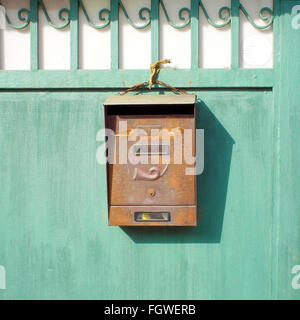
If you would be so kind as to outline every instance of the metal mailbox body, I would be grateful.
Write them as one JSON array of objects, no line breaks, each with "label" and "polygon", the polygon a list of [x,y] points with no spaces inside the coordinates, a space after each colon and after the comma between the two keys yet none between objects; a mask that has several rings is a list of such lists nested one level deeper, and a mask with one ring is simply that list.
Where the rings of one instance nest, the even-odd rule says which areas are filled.
[{"label": "metal mailbox body", "polygon": [[[111,96],[104,102],[105,112],[105,127],[114,131],[113,145],[108,146],[112,149],[110,157],[116,161],[107,164],[108,201],[109,213],[109,225],[118,226],[197,226],[196,175],[186,175],[186,169],[195,167],[195,164],[185,164],[185,155],[184,146],[194,158],[196,153],[195,133],[196,127],[195,123],[196,115],[195,103],[196,95],[136,95],[132,96]],[[126,139],[126,160],[132,153],[138,162],[120,161],[120,139]],[[181,153],[182,163],[175,162],[174,153],[175,145]],[[188,128],[192,138],[187,142],[185,135]],[[131,135],[142,130],[143,134],[132,139]],[[126,131],[120,131],[121,126],[126,122]],[[181,146],[177,141],[182,141]],[[163,160],[169,157],[169,161]]]}]

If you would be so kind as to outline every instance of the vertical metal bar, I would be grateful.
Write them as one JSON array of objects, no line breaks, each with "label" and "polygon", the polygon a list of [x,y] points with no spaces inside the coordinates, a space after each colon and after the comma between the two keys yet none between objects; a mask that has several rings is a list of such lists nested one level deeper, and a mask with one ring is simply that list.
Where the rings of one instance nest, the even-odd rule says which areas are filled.
[{"label": "vertical metal bar", "polygon": [[38,70],[39,66],[39,47],[38,20],[38,0],[30,0],[30,16],[31,20],[30,27],[30,31],[31,51],[31,70]]},{"label": "vertical metal bar", "polygon": [[280,219],[280,186],[278,182],[280,179],[280,162],[280,116],[281,112],[280,93],[281,86],[280,75],[280,66],[281,48],[282,38],[280,24],[280,16],[281,12],[280,5],[280,0],[274,0],[273,3],[274,20],[273,27],[274,51],[273,56],[275,75],[275,80],[273,89],[274,99],[274,150],[273,181],[273,206],[272,229],[272,249],[271,286],[271,299],[278,299],[278,294],[279,254],[279,241],[280,227],[279,223]]},{"label": "vertical metal bar", "polygon": [[111,70],[115,70],[119,69],[119,18],[119,0],[110,0],[111,20]]},{"label": "vertical metal bar", "polygon": [[240,52],[240,1],[238,0],[231,0],[231,12],[232,17],[231,26],[231,44],[232,42],[231,49],[231,65],[232,69],[236,69],[239,68]]},{"label": "vertical metal bar", "polygon": [[70,0],[70,53],[70,69],[73,70],[77,70],[79,67],[79,53],[78,55],[79,49],[79,5],[78,0]]},{"label": "vertical metal bar", "polygon": [[159,60],[160,54],[160,33],[159,12],[159,7],[160,3],[159,0],[151,0],[151,57],[152,63],[153,63],[158,60]]},{"label": "vertical metal bar", "polygon": [[199,1],[197,0],[191,0],[191,69],[198,69],[199,67]]},{"label": "vertical metal bar", "polygon": [[277,69],[279,66],[281,54],[280,29],[280,0],[274,0],[273,3],[274,20],[273,25],[273,40],[274,44],[273,49],[273,59],[274,69]]}]

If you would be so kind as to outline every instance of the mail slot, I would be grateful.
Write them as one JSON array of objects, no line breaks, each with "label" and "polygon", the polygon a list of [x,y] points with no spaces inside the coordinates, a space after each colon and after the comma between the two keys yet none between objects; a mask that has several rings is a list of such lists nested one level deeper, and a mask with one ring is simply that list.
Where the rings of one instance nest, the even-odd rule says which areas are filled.
[{"label": "mail slot", "polygon": [[195,131],[196,107],[195,109],[196,95],[145,95],[113,96],[108,98],[104,103],[105,117],[105,126],[107,130],[107,174],[109,219],[109,225],[114,226],[197,226],[197,197],[196,176],[188,171],[196,166],[195,159],[196,152]]}]

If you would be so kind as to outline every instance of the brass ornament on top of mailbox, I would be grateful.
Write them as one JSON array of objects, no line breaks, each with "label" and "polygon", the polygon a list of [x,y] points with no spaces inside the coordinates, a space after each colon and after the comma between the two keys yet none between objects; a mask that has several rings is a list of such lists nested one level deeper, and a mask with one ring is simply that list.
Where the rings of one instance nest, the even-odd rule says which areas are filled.
[{"label": "brass ornament on top of mailbox", "polygon": [[[114,226],[197,226],[197,199],[196,176],[187,174],[187,168],[193,168],[196,164],[186,164],[184,157],[189,152],[195,159],[196,151],[195,135],[196,129],[196,110],[195,106],[196,96],[188,93],[188,95],[145,95],[113,96],[108,98],[104,103],[105,115],[105,128],[115,133],[113,137],[107,139],[107,152],[109,160],[107,166],[108,201],[109,215],[109,225]],[[190,134],[186,135],[187,130]]]}]

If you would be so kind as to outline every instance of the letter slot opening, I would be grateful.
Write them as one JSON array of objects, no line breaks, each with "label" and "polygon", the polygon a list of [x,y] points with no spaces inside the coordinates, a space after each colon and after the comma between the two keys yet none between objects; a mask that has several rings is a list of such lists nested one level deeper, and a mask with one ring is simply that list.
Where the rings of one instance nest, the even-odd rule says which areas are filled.
[{"label": "letter slot opening", "polygon": [[170,220],[170,212],[135,212],[134,215],[135,221],[138,222],[169,222]]},{"label": "letter slot opening", "polygon": [[151,144],[143,145],[139,144],[133,146],[133,153],[138,156],[141,155],[170,155],[170,145],[161,145]]}]

